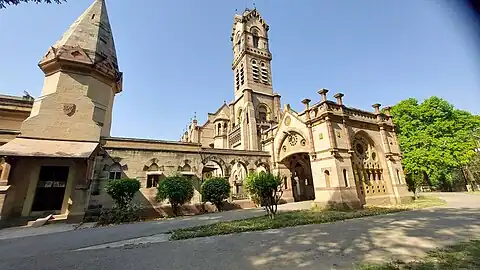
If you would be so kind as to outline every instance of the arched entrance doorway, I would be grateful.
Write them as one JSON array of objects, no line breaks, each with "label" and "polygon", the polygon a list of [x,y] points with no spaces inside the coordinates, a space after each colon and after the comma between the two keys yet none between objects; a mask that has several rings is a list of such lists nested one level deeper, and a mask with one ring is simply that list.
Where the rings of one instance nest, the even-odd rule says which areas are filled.
[{"label": "arched entrance doorway", "polygon": [[202,173],[202,179],[206,179],[214,177],[222,177],[224,176],[222,168],[219,163],[216,162],[212,160],[210,160],[203,166]]},{"label": "arched entrance doorway", "polygon": [[314,200],[315,198],[314,188],[311,168],[310,161],[308,153],[297,153],[289,156],[285,158],[282,162],[290,171],[291,175],[290,180],[290,185],[292,192],[293,197],[295,202],[309,200]]},{"label": "arched entrance doorway", "polygon": [[292,196],[295,201],[313,200],[315,198],[312,174],[309,153],[309,144],[305,137],[300,130],[296,130],[292,129],[283,133],[284,134],[280,145],[278,145],[278,159],[290,172],[290,182],[287,178],[284,184],[287,190],[291,191]]}]

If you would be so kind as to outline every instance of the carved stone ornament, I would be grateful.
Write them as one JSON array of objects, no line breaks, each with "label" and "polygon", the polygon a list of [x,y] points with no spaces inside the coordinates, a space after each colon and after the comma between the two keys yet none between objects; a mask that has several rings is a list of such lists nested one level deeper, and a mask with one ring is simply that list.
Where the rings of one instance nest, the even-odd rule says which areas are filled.
[{"label": "carved stone ornament", "polygon": [[68,103],[63,105],[63,109],[64,113],[68,116],[73,116],[75,114],[76,110],[76,105],[72,103]]}]

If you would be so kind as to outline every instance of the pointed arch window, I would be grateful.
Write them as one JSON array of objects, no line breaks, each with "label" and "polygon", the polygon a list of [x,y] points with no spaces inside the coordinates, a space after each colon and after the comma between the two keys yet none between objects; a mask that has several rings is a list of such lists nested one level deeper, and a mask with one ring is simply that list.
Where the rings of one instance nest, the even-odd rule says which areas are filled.
[{"label": "pointed arch window", "polygon": [[244,83],[244,66],[245,65],[241,64],[240,71],[240,85],[243,85]]},{"label": "pointed arch window", "polygon": [[330,172],[327,170],[325,170],[324,173],[325,183],[326,187],[330,187]]},{"label": "pointed arch window", "polygon": [[236,46],[237,52],[241,52],[242,43],[240,33],[237,33],[236,36]]},{"label": "pointed arch window", "polygon": [[258,108],[258,118],[260,122],[266,122],[267,120],[267,110],[266,106],[262,104]]},{"label": "pointed arch window", "polygon": [[235,71],[235,78],[236,90],[239,90],[240,84],[240,75],[238,67]]},{"label": "pointed arch window", "polygon": [[252,65],[252,71],[253,81],[256,82],[260,82],[259,69],[257,61],[254,58],[254,61],[253,59],[251,63]]},{"label": "pointed arch window", "polygon": [[345,187],[348,187],[349,186],[348,181],[347,170],[345,169],[343,169],[343,175]]},{"label": "pointed arch window", "polygon": [[268,86],[269,82],[268,69],[266,64],[262,62],[260,65],[261,66],[260,70],[261,68],[261,79],[262,83],[267,84]]},{"label": "pointed arch window", "polygon": [[253,28],[252,30],[252,34],[253,46],[255,48],[259,48],[259,32],[257,28]]}]

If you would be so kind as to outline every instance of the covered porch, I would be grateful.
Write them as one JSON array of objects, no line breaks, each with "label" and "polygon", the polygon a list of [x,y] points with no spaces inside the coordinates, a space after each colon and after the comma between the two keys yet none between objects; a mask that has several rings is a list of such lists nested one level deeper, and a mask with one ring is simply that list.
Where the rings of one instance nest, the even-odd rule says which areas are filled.
[{"label": "covered porch", "polygon": [[89,187],[93,175],[94,161],[100,145],[96,142],[85,142],[16,138],[0,147],[0,157],[2,155],[0,181],[0,222],[6,224],[8,220],[14,219],[27,221],[52,214],[55,220],[63,220],[75,222],[82,221],[90,194]]}]

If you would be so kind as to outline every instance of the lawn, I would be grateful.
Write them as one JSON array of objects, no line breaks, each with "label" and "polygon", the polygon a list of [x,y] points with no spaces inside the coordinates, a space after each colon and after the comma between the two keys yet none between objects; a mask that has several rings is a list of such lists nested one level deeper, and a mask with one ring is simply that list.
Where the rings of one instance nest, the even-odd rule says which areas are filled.
[{"label": "lawn", "polygon": [[363,209],[346,211],[318,209],[304,210],[285,212],[278,213],[275,219],[271,219],[267,216],[263,216],[233,221],[228,221],[182,229],[173,230],[170,239],[175,240],[235,233],[250,231],[256,231],[311,224],[318,224],[356,218],[370,216],[392,213],[409,210],[434,206],[442,205],[446,202],[436,197],[427,196],[418,198],[415,202],[402,205],[385,207],[367,207]]},{"label": "lawn", "polygon": [[462,243],[445,248],[432,251],[426,257],[421,260],[410,262],[404,262],[398,261],[381,264],[367,264],[361,265],[356,269],[363,270],[418,270],[461,269],[480,269],[480,240],[470,240],[472,241]]}]

